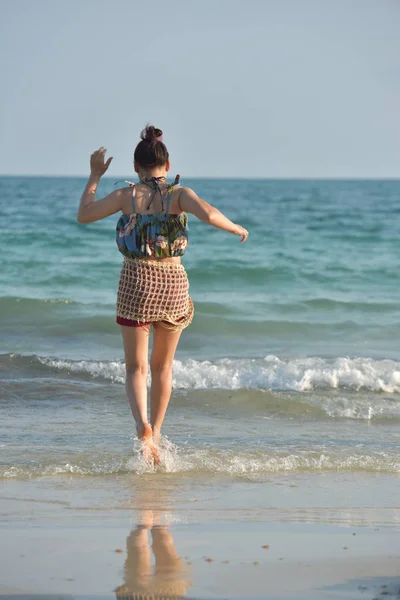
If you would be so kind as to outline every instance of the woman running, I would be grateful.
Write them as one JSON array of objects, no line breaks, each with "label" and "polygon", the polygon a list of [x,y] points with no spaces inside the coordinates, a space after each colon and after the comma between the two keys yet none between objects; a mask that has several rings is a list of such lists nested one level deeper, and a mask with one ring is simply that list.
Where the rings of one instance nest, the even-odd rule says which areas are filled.
[{"label": "woman running", "polygon": [[[122,210],[117,226],[117,245],[124,258],[118,287],[117,306],[117,322],[120,326],[124,345],[126,372],[126,391],[145,458],[159,462],[157,449],[162,425],[171,395],[173,360],[182,330],[192,322],[194,308],[189,293],[189,282],[181,259],[188,245],[188,212],[208,224],[239,236],[242,242],[247,241],[248,231],[232,222],[217,209],[198,197],[192,189],[179,186],[179,174],[172,185],[165,182],[170,166],[169,153],[163,141],[162,131],[149,125],[141,132],[141,140],[134,151],[134,169],[139,179],[138,183],[114,191],[103,199],[96,200],[95,195],[101,177],[109,167],[112,157],[105,161],[106,149],[102,147],[91,155],[90,164],[91,173],[81,198],[77,217],[78,223],[91,223]],[[148,345],[151,324],[153,328],[153,347],[150,361],[151,379],[149,421],[147,407]]]}]

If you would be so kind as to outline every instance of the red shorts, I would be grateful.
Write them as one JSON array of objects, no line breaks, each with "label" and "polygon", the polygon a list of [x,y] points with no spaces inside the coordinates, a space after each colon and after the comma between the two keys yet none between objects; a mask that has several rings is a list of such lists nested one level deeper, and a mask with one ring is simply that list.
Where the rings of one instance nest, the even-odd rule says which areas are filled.
[{"label": "red shorts", "polygon": [[150,322],[143,322],[124,318],[117,316],[116,321],[119,325],[131,327],[140,327],[145,326],[150,324]]},{"label": "red shorts", "polygon": [[[133,327],[140,327],[144,326],[149,325],[152,323],[150,322],[145,322],[128,319],[117,316],[116,319],[117,324],[124,326]],[[183,320],[186,317],[181,317],[183,318],[178,319],[178,322]],[[161,323],[169,323],[166,321],[161,321]]]}]

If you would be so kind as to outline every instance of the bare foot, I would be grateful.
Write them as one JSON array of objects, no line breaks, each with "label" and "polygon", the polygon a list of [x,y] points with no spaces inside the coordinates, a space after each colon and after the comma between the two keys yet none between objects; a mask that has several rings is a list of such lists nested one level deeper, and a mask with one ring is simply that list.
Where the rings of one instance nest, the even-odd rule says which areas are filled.
[{"label": "bare foot", "polygon": [[153,445],[151,449],[154,462],[156,465],[160,465],[161,464],[161,460],[159,454],[159,452],[157,447],[153,442]]},{"label": "bare foot", "polygon": [[153,434],[153,439],[155,442],[155,443],[159,444],[161,435],[160,429],[156,428],[158,427],[154,427],[152,428]]},{"label": "bare foot", "polygon": [[160,460],[158,450],[154,442],[153,437],[153,432],[150,424],[149,423],[137,426],[137,433],[138,437],[142,444],[142,452],[143,456],[147,462],[152,462],[153,460],[156,465],[160,464]]},{"label": "bare foot", "polygon": [[159,454],[158,447],[160,440],[161,434],[159,429],[155,427],[152,427],[153,439],[153,456],[155,464],[160,464],[160,459]]},{"label": "bare foot", "polygon": [[147,423],[136,426],[137,431],[138,439],[143,442],[145,442],[149,440],[152,440],[153,434],[151,425]]}]

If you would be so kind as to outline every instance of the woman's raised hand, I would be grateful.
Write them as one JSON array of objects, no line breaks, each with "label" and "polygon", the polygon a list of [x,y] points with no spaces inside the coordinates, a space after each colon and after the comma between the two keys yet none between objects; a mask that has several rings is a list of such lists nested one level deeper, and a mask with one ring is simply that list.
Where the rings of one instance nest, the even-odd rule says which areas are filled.
[{"label": "woman's raised hand", "polygon": [[105,156],[107,149],[101,146],[98,150],[94,151],[90,158],[90,164],[91,174],[101,177],[107,170],[113,158],[114,157],[110,157],[105,163]]},{"label": "woman's raised hand", "polygon": [[248,237],[249,234],[248,231],[241,226],[239,225],[234,226],[236,227],[235,231],[233,233],[236,235],[241,236],[241,238],[240,242],[242,243],[246,241]]}]

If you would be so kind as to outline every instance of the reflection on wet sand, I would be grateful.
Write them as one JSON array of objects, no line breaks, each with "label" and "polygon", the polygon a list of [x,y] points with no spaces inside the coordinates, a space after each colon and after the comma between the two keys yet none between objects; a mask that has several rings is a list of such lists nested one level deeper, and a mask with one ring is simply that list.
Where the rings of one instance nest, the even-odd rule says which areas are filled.
[{"label": "reflection on wet sand", "polygon": [[[153,495],[142,489],[139,493],[139,505],[146,508],[139,508],[139,518],[140,524],[135,527],[128,536],[126,541],[127,555],[124,566],[124,583],[115,590],[117,600],[179,600],[185,598],[187,590],[192,585],[187,581],[188,569],[177,553],[172,534],[168,526],[160,524],[161,517],[160,512],[147,508],[151,502]],[[151,550],[154,556],[154,564],[152,564]],[[155,500],[158,505],[160,497]]]}]

